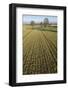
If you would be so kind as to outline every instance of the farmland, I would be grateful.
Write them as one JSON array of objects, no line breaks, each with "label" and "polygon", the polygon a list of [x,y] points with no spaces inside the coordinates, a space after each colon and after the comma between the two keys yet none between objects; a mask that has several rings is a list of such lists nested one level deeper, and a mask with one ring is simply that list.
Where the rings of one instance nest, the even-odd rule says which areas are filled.
[{"label": "farmland", "polygon": [[50,27],[40,29],[40,28],[35,27],[33,30],[31,25],[23,25],[23,39],[22,37],[23,43],[23,73],[24,75],[37,74],[44,74],[57,73],[57,32],[55,27],[52,27],[48,28]]}]

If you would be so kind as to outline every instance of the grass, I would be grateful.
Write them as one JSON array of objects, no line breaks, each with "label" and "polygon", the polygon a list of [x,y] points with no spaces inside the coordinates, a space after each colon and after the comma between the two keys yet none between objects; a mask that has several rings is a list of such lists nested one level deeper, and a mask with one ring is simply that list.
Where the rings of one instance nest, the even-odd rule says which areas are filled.
[{"label": "grass", "polygon": [[23,73],[24,75],[37,74],[44,74],[57,73],[57,28],[55,27],[51,27],[54,28],[52,29],[56,31],[53,32],[50,26],[49,28],[48,26],[48,31],[45,27],[44,30],[41,28],[34,27],[33,29],[31,25],[24,25],[23,30],[24,35],[22,39],[24,43],[23,46]]}]

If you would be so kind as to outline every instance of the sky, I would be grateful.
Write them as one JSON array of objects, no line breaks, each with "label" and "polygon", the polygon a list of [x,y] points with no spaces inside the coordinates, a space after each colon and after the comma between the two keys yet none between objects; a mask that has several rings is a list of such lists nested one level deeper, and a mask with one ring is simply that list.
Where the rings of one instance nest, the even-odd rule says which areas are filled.
[{"label": "sky", "polygon": [[29,22],[33,21],[37,23],[39,22],[39,23],[44,21],[44,18],[48,18],[50,24],[51,23],[57,23],[57,16],[50,16],[38,15],[23,15],[23,19],[22,17],[24,23],[31,23]]}]

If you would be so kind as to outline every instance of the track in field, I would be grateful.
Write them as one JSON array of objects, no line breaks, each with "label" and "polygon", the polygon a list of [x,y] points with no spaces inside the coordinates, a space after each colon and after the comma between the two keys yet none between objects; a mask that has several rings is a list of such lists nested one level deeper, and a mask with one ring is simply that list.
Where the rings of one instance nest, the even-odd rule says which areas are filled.
[{"label": "track in field", "polygon": [[[48,33],[44,31],[32,30],[34,31],[30,31],[24,35],[24,39],[23,43],[24,41],[23,48],[23,73],[24,75],[33,74],[44,74],[53,73],[57,73],[57,46],[56,48],[57,44],[56,46],[56,41],[51,39],[49,35],[50,35],[50,33],[48,30],[49,34],[46,34]],[[50,32],[53,33],[57,33],[55,32]],[[54,37],[52,38],[57,38],[55,37]]]}]

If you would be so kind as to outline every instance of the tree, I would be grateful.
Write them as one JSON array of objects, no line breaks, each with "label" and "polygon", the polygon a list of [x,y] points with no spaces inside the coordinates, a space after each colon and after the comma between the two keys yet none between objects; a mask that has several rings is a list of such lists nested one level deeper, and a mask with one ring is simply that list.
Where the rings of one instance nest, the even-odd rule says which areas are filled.
[{"label": "tree", "polygon": [[48,18],[45,18],[44,21],[44,27],[46,27],[49,23],[49,22]]},{"label": "tree", "polygon": [[42,29],[43,24],[44,23],[40,22],[40,28]]},{"label": "tree", "polygon": [[32,28],[33,30],[35,22],[33,21],[31,21]]}]

